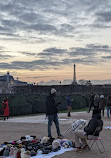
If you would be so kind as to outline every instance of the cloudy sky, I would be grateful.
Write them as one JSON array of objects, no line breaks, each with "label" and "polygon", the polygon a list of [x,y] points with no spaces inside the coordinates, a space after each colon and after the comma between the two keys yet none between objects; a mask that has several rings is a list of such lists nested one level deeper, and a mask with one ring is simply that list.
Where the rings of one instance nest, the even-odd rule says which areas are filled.
[{"label": "cloudy sky", "polygon": [[73,79],[73,68],[74,62],[76,65],[76,70],[77,80],[83,79],[88,80],[111,80],[111,0],[54,0],[0,0],[0,75],[6,74],[8,70],[12,74],[16,80],[17,76],[21,81],[40,83],[48,82],[47,83],[58,81],[56,82],[67,83]]}]

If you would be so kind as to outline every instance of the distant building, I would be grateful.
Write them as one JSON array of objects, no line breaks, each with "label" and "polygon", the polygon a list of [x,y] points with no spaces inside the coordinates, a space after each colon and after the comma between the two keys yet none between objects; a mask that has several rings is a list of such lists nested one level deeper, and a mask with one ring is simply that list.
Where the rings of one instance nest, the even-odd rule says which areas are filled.
[{"label": "distant building", "polygon": [[13,90],[15,86],[24,86],[28,85],[27,82],[24,82],[17,80],[14,79],[13,76],[10,75],[8,71],[7,74],[2,76],[0,76],[0,94],[5,93],[3,94],[13,93]]},{"label": "distant building", "polygon": [[7,89],[8,85],[7,82],[0,80],[0,94],[5,93],[7,93]]},{"label": "distant building", "polygon": [[0,76],[0,81],[3,81],[8,83],[12,81],[14,81],[13,75],[12,77],[9,73],[8,71],[7,74],[2,76]]},{"label": "distant building", "polygon": [[23,82],[18,80],[14,80],[14,86],[25,86],[29,84],[27,82]]}]

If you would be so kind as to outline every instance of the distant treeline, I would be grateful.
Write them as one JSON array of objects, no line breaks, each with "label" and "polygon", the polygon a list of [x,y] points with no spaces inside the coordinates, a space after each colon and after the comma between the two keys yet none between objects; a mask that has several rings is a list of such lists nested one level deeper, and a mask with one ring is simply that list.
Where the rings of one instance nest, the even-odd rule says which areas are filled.
[{"label": "distant treeline", "polygon": [[[50,91],[50,90],[52,87],[56,89],[57,91],[56,101],[61,101],[61,105],[58,108],[59,111],[65,110],[67,109],[66,102],[66,96],[70,93],[73,100],[72,107],[74,109],[78,109],[88,107],[90,102],[89,101],[90,95],[92,92],[99,95],[104,94],[106,98],[109,95],[111,95],[111,85],[89,85],[91,86],[83,85],[59,85],[47,86],[33,85],[29,85],[27,86],[22,86],[14,87],[13,90],[14,90],[13,93],[15,94],[8,94],[9,100],[10,115],[13,116],[23,115],[30,114],[45,113],[45,103],[46,97]],[[2,103],[4,96],[7,96],[4,94],[0,94],[0,109],[2,109]],[[0,110],[1,115],[2,114],[2,110]]]},{"label": "distant treeline", "polygon": [[17,86],[13,88],[13,93],[18,94],[44,94],[44,95],[49,93],[51,88],[55,88],[57,90],[58,94],[66,95],[69,94],[75,94],[88,95],[92,93],[92,92],[96,94],[96,93],[100,95],[103,94],[106,96],[107,95],[111,94],[111,85],[88,85],[90,86],[86,85],[56,85],[48,86],[32,85],[29,85],[25,86]]}]

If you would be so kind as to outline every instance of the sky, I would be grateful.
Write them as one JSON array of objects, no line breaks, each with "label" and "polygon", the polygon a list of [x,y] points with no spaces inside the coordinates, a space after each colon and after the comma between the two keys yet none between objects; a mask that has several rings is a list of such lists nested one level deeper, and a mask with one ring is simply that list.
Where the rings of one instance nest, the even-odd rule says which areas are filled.
[{"label": "sky", "polygon": [[17,77],[22,81],[39,84],[52,84],[54,83],[59,84],[61,81],[61,84],[70,84],[73,79],[73,65],[76,64],[76,77],[77,81],[82,79],[89,80],[96,82],[104,82],[111,83],[111,0],[68,0],[4,0],[0,0],[0,75],[3,75],[7,73],[7,71],[16,79]]}]

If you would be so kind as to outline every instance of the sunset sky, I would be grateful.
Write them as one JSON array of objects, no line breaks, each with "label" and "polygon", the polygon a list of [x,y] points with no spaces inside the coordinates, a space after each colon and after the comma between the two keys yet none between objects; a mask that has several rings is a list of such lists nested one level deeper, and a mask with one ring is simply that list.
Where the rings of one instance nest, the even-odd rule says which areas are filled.
[{"label": "sunset sky", "polygon": [[83,79],[88,80],[106,80],[111,83],[111,0],[44,0],[0,0],[0,75],[5,75],[8,70],[12,76],[16,79],[18,77],[22,81],[33,82],[42,84],[47,83],[47,84],[57,82],[65,83],[70,83],[73,78],[73,66],[75,62],[76,68],[77,80]]}]

